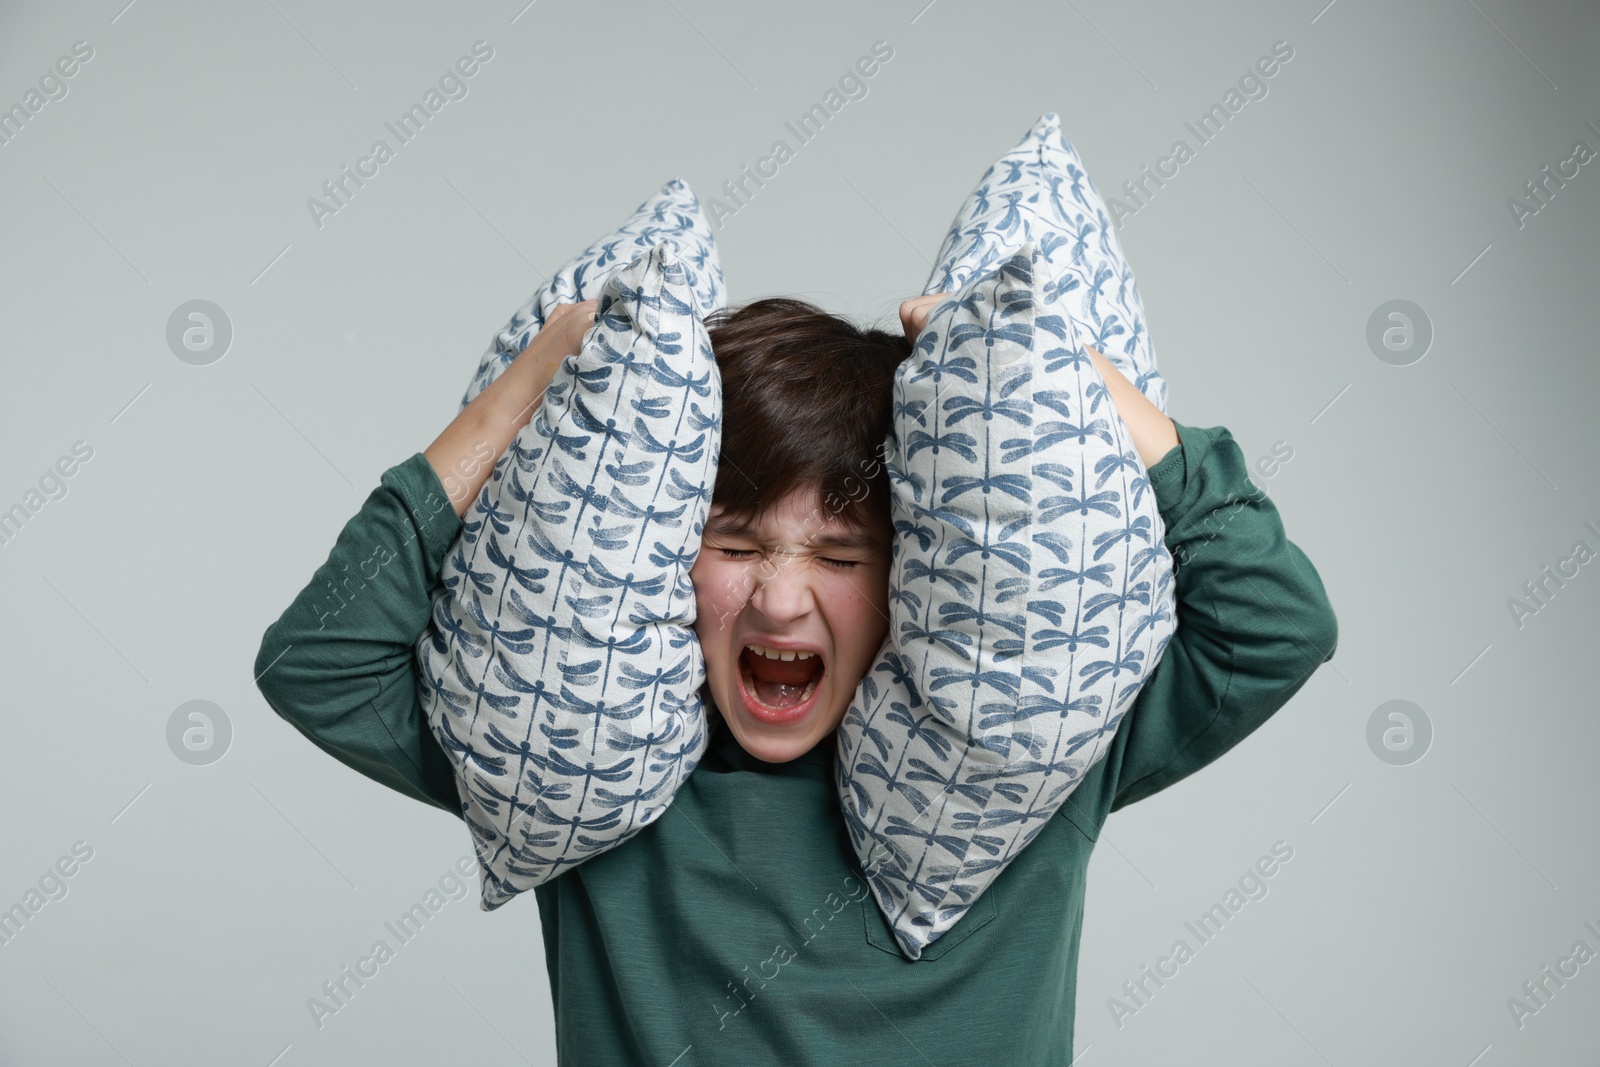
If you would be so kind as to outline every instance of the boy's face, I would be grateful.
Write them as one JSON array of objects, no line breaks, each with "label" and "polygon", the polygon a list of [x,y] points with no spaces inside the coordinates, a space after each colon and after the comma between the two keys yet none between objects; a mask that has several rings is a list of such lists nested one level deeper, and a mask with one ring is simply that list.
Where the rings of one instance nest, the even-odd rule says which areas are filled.
[{"label": "boy's face", "polygon": [[[810,750],[837,727],[888,633],[888,581],[892,532],[888,525],[862,532],[846,524],[811,491],[795,491],[757,523],[742,527],[714,502],[703,536],[702,548],[691,574],[697,602],[696,632],[704,654],[712,696],[741,747],[759,759],[776,763],[790,761]],[[797,652],[789,662],[762,657],[750,644]]]}]

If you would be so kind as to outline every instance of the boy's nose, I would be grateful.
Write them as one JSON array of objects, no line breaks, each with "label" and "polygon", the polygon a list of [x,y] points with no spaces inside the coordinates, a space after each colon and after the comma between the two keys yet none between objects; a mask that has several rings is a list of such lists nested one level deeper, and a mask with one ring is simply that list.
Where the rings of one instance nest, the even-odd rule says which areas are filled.
[{"label": "boy's nose", "polygon": [[756,586],[751,598],[752,605],[770,620],[779,624],[806,615],[814,606],[808,569],[802,561],[794,557],[774,555],[762,566],[757,569]]}]

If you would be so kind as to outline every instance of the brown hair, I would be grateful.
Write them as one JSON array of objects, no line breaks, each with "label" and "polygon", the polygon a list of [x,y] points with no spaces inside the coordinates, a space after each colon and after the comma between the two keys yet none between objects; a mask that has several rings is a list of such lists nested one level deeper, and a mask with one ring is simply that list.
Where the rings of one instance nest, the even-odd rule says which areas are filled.
[{"label": "brown hair", "polygon": [[861,531],[890,521],[888,479],[881,447],[891,428],[893,379],[896,368],[913,350],[903,333],[866,328],[795,298],[771,298],[713,312],[706,322],[721,380],[723,403],[722,447],[712,500],[741,520],[756,521],[796,489],[816,489],[822,513]]}]

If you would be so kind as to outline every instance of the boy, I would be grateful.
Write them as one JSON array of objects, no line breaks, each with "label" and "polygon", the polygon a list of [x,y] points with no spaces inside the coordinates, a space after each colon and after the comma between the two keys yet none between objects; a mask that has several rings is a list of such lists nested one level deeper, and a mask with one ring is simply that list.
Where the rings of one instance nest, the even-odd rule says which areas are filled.
[{"label": "boy", "polygon": [[[1225,753],[1285,703],[1334,651],[1338,625],[1314,567],[1286,537],[1274,505],[1250,483],[1244,458],[1228,430],[1174,424],[1097,352],[1090,350],[1149,472],[1176,565],[1179,628],[1101,762],[961,921],[914,962],[903,959],[856,866],[833,783],[834,731],[885,632],[890,529],[881,521],[836,516],[818,538],[807,502],[836,490],[835,477],[867,466],[889,428],[891,380],[933,298],[902,306],[906,340],[785,301],[761,301],[717,318],[710,336],[724,379],[724,455],[695,580],[709,700],[721,713],[709,750],[665,814],[634,838],[536,888],[562,1064],[850,1063],[1063,1063],[1071,1058],[1077,951],[1089,854],[1108,813],[1172,784]],[[465,510],[490,472],[463,459],[502,453],[563,356],[576,351],[589,306],[560,311],[500,378],[465,409],[428,449],[394,468],[345,528],[328,561],[265,637],[256,664],[261,690],[278,713],[343,762],[413,797],[460,814],[453,774],[417,706],[412,645],[427,623],[431,592]],[[740,650],[765,635],[779,644],[813,643],[832,656],[837,682],[810,703],[800,732],[762,721],[740,697]],[[390,559],[333,614],[316,602],[381,545]],[[745,561],[764,558],[783,564],[762,570]]]}]

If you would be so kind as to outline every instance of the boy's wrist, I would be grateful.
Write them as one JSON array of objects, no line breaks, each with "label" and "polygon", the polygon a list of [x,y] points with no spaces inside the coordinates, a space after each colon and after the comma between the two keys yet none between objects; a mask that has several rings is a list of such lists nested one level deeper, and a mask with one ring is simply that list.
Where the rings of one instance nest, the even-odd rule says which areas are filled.
[{"label": "boy's wrist", "polygon": [[1178,424],[1173,421],[1174,435],[1179,441],[1148,468],[1148,474],[1156,499],[1157,508],[1169,529],[1175,517],[1172,513],[1182,497],[1188,477],[1188,457],[1183,440],[1185,431],[1189,434],[1193,444],[1195,431],[1187,427],[1180,432]]}]

